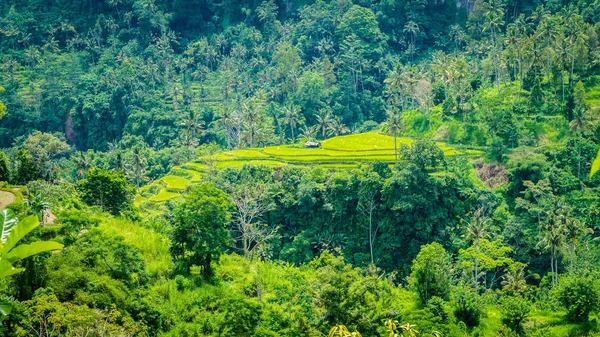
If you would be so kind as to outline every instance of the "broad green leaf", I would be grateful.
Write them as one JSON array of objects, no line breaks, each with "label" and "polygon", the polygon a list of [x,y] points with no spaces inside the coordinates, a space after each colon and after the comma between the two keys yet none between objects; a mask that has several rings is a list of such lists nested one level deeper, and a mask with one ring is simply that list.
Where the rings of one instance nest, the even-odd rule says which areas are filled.
[{"label": "broad green leaf", "polygon": [[4,258],[11,263],[13,263],[17,261],[39,253],[49,251],[62,249],[63,245],[57,242],[51,241],[38,241],[30,244],[26,244],[20,245],[9,252]]},{"label": "broad green leaf", "polygon": [[3,245],[0,255],[5,255],[26,235],[34,229],[39,226],[38,218],[35,216],[29,216],[20,221],[17,225],[13,227],[11,232],[6,241]]},{"label": "broad green leaf", "polygon": [[0,279],[3,278],[16,274],[23,271],[25,269],[23,268],[15,268],[6,260],[0,260]]},{"label": "broad green leaf", "polygon": [[593,162],[591,168],[589,177],[592,178],[595,173],[599,170],[600,170],[600,150],[599,150],[596,157]]},{"label": "broad green leaf", "polygon": [[17,225],[18,221],[12,210],[5,209],[7,210],[0,210],[0,221],[1,237],[1,241],[4,245],[12,229]]},{"label": "broad green leaf", "polygon": [[0,301],[0,313],[4,315],[4,316],[9,315],[12,310],[12,304],[8,302],[4,302]]}]

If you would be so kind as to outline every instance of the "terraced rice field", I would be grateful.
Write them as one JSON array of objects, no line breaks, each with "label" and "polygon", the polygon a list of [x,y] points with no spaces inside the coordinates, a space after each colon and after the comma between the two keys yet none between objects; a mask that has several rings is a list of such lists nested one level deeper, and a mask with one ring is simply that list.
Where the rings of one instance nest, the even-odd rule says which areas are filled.
[{"label": "terraced rice field", "polygon": [[[394,146],[394,138],[376,133],[364,133],[345,136],[336,137],[323,141],[321,148],[304,148],[301,144],[276,146],[257,149],[250,149],[229,151],[203,158],[199,158],[195,163],[212,162],[218,167],[240,166],[246,163],[260,163],[271,166],[284,165],[326,165],[333,168],[338,164],[348,167],[354,167],[361,163],[376,161],[382,161],[391,162],[395,161]],[[441,143],[436,144],[445,152],[446,156],[451,156],[460,154],[470,156],[479,156],[482,152],[475,150],[463,150]],[[411,144],[413,140],[405,137],[397,137],[397,147]]]},{"label": "terraced rice field", "polygon": [[[150,210],[157,207],[157,204],[182,197],[188,187],[200,181],[203,173],[211,169],[223,169],[229,167],[240,167],[244,165],[263,165],[271,167],[291,166],[317,166],[327,169],[350,169],[358,167],[360,164],[378,161],[393,163],[395,159],[394,146],[394,137],[371,132],[370,133],[356,134],[331,138],[321,142],[322,146],[318,148],[304,148],[302,144],[286,145],[228,151],[199,158],[194,161],[172,168],[170,174],[142,188],[135,201],[135,205]],[[478,150],[462,149],[442,143],[437,143],[447,156],[462,155],[472,157],[482,156],[483,152]],[[398,137],[396,141],[398,149],[403,145],[409,145],[414,141],[410,138]]]}]

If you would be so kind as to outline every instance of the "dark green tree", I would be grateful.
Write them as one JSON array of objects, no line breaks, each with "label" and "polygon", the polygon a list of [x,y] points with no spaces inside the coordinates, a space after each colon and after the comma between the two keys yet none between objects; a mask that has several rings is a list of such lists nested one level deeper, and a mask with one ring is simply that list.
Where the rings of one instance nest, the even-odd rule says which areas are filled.
[{"label": "dark green tree", "polygon": [[211,278],[213,274],[211,266],[211,261],[217,261],[221,255],[232,241],[227,228],[231,219],[231,212],[234,206],[229,196],[219,189],[210,184],[206,183],[192,189],[186,197],[184,202],[174,210],[174,226],[171,236],[172,244],[170,251],[176,262],[176,269],[178,273],[189,274],[192,266],[200,266],[202,276],[207,279]]},{"label": "dark green tree", "polygon": [[17,170],[16,174],[15,181],[20,184],[24,184],[39,177],[39,173],[32,158],[26,150],[22,149],[17,152]]},{"label": "dark green tree", "polygon": [[78,189],[81,195],[82,200],[88,204],[98,206],[114,215],[118,215],[121,212],[132,208],[135,189],[133,185],[129,183],[122,171],[116,171],[99,168],[93,168],[88,171],[85,178],[78,182]]},{"label": "dark green tree", "polygon": [[10,179],[10,164],[8,159],[5,153],[4,152],[0,152],[0,181],[3,181],[8,182]]}]

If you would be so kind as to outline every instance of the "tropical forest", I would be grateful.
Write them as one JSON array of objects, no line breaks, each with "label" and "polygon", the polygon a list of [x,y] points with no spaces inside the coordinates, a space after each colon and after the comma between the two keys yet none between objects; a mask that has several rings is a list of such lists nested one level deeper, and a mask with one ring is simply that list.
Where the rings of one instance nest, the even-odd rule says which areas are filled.
[{"label": "tropical forest", "polygon": [[600,68],[600,0],[0,0],[0,337],[324,337],[600,337],[600,172]]}]

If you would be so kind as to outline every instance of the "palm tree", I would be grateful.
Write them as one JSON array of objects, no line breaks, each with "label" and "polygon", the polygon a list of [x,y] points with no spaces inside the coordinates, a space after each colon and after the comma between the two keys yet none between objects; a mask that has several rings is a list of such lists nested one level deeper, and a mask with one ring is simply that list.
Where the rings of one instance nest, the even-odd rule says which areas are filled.
[{"label": "palm tree", "polygon": [[283,108],[284,118],[284,123],[289,125],[290,127],[292,140],[295,140],[294,131],[296,127],[300,122],[300,110],[297,106],[293,105],[289,105],[291,106],[285,107]]},{"label": "palm tree", "polygon": [[[589,124],[590,121],[589,116],[589,111],[585,105],[577,107],[573,110],[573,119],[569,122],[569,126],[572,131],[576,132],[579,137],[577,137],[578,143],[581,141],[581,132],[585,130]],[[577,174],[578,178],[581,174],[581,148],[580,144],[577,145],[578,152],[578,168]]]},{"label": "palm tree", "polygon": [[483,31],[490,31],[492,38],[492,54],[494,66],[495,74],[495,80],[497,87],[498,91],[500,90],[499,83],[499,74],[497,53],[497,35],[500,30],[503,23],[504,11],[504,4],[499,0],[490,0],[486,7],[485,12],[485,21],[483,27]]},{"label": "palm tree", "polygon": [[38,191],[30,191],[27,201],[32,213],[37,216],[37,217],[41,226],[44,222],[44,216],[49,217],[49,210],[51,206],[44,198],[42,194]]},{"label": "palm tree", "polygon": [[322,139],[326,139],[326,132],[329,128],[330,127],[332,122],[332,118],[330,110],[324,108],[319,111],[319,112],[315,117],[317,121],[317,130],[321,130]]},{"label": "palm tree", "polygon": [[75,153],[73,157],[77,168],[77,174],[80,178],[92,167],[93,163],[92,153],[91,151],[83,152],[79,151]]},{"label": "palm tree", "polygon": [[203,122],[197,120],[196,113],[192,111],[188,111],[183,121],[180,125],[184,128],[184,132],[181,136],[184,144],[187,148],[188,156],[190,155],[192,147],[198,146],[197,139],[203,132]]},{"label": "palm tree", "polygon": [[417,34],[421,31],[417,23],[411,20],[405,24],[403,31],[409,35],[410,42],[409,43],[409,51],[411,63],[413,63],[413,56],[416,51],[416,38]]},{"label": "palm tree", "polygon": [[341,117],[337,117],[332,119],[331,123],[329,127],[330,133],[330,135],[339,136],[350,132],[350,130],[342,121]]},{"label": "palm tree", "polygon": [[230,149],[231,147],[231,142],[234,137],[234,131],[235,127],[238,123],[236,116],[234,116],[234,108],[224,106],[221,110],[221,114],[214,123],[214,127],[218,127],[222,126],[224,128],[226,136],[227,148]]},{"label": "palm tree", "polygon": [[567,23],[567,40],[571,54],[571,62],[569,82],[572,86],[573,82],[573,77],[575,62],[576,55],[575,55],[577,48],[576,44],[583,44],[588,37],[585,33],[585,24],[582,17],[579,15],[573,15],[571,19]]},{"label": "palm tree", "polygon": [[525,270],[526,264],[519,262],[515,262],[510,264],[502,278],[501,284],[503,285],[503,290],[507,292],[514,293],[522,293],[526,291],[527,287],[526,279],[525,274]]},{"label": "palm tree", "polygon": [[565,219],[564,226],[564,231],[565,239],[569,253],[570,263],[570,271],[572,274],[573,270],[574,258],[576,257],[577,251],[577,247],[582,237],[588,234],[592,234],[593,230],[587,227],[584,222],[580,221],[577,219],[570,216]]},{"label": "palm tree", "polygon": [[549,249],[551,257],[551,264],[552,284],[554,287],[557,283],[557,268],[558,270],[557,259],[558,251],[562,244],[564,240],[564,236],[563,229],[558,226],[554,226],[550,224],[546,224],[543,229],[540,240],[538,245],[544,249]]},{"label": "palm tree", "polygon": [[556,286],[558,282],[558,267],[557,258],[559,250],[564,245],[565,239],[565,230],[566,222],[569,216],[569,210],[563,201],[559,201],[549,213],[549,217],[546,223],[542,226],[538,246],[544,249],[550,250],[551,263],[552,285]]},{"label": "palm tree", "polygon": [[387,112],[388,117],[384,123],[384,128],[389,136],[391,134],[394,138],[394,147],[395,159],[397,165],[398,163],[397,139],[398,134],[402,129],[403,123],[401,115],[396,109],[392,109]]},{"label": "palm tree", "polygon": [[305,125],[303,129],[301,134],[302,138],[306,141],[311,141],[315,139],[316,139],[317,130],[316,125],[311,127]]},{"label": "palm tree", "polygon": [[431,69],[434,73],[436,78],[440,80],[444,86],[444,96],[447,96],[449,79],[447,75],[449,74],[448,69],[449,58],[442,50],[438,50],[433,53],[430,65]]},{"label": "palm tree", "polygon": [[455,45],[455,51],[457,54],[459,50],[464,42],[466,38],[466,35],[462,28],[457,24],[455,24],[450,27],[450,31],[449,35],[451,40],[454,41]]},{"label": "palm tree", "polygon": [[138,144],[133,146],[130,153],[128,166],[129,168],[128,172],[131,178],[136,182],[136,186],[139,191],[140,186],[140,182],[144,180],[146,172],[147,166],[147,156],[145,146]]},{"label": "palm tree", "polygon": [[261,115],[262,108],[262,104],[256,99],[251,99],[242,104],[243,114],[243,120],[245,124],[248,129],[249,134],[249,145],[251,148],[254,147],[254,140],[256,131]]},{"label": "palm tree", "polygon": [[474,280],[475,290],[479,289],[478,288],[479,268],[479,262],[480,240],[488,238],[490,235],[490,219],[486,216],[485,212],[485,208],[482,207],[477,209],[473,212],[469,221],[466,227],[466,234],[463,236],[468,240],[473,241],[475,248],[474,275]]},{"label": "palm tree", "polygon": [[108,142],[109,165],[114,169],[116,170],[120,170],[124,169],[125,165],[122,151],[120,146],[119,143],[115,142]]},{"label": "palm tree", "polygon": [[557,31],[555,21],[551,15],[545,14],[542,19],[538,28],[537,36],[542,39],[545,39],[546,45],[546,76],[549,76],[551,71],[551,56],[553,51],[553,47],[552,40],[556,37]]}]

